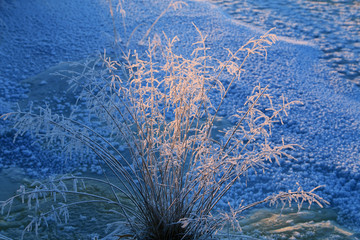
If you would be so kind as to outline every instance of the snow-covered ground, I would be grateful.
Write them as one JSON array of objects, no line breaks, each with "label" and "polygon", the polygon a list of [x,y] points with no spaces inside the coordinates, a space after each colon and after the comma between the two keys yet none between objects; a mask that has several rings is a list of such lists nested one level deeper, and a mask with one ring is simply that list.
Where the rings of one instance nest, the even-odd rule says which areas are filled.
[{"label": "snow-covered ground", "polygon": [[[301,144],[305,148],[292,154],[299,160],[295,161],[282,161],[281,167],[273,166],[266,174],[250,175],[245,188],[245,183],[238,183],[220,205],[226,205],[229,200],[235,206],[242,201],[249,202],[261,200],[270,193],[297,188],[297,182],[307,190],[319,185],[327,185],[317,193],[332,203],[330,207],[338,211],[338,222],[356,231],[360,229],[360,88],[342,80],[341,76],[321,61],[322,52],[313,42],[279,36],[280,41],[269,49],[267,60],[254,58],[247,62],[242,80],[232,89],[221,114],[225,119],[233,114],[237,108],[242,107],[243,101],[255,85],[261,83],[262,87],[268,84],[272,95],[278,97],[283,94],[291,100],[300,100],[305,104],[293,108],[282,126],[276,125],[272,141],[279,142],[283,137],[287,142]],[[1,0],[0,8],[0,114],[8,111],[15,102],[27,100],[34,88],[28,80],[39,81],[35,87],[47,89],[49,96],[37,96],[37,99],[47,97],[58,110],[65,103],[61,93],[50,93],[55,81],[38,80],[44,77],[41,73],[54,66],[57,70],[62,61],[79,61],[94,56],[105,48],[111,50],[112,36],[112,24],[105,0],[54,0],[36,0],[32,1],[20,0]],[[192,22],[204,33],[208,35],[207,44],[213,53],[220,58],[228,53],[223,48],[235,50],[252,37],[259,37],[264,32],[254,25],[236,20],[224,12],[218,7],[206,1],[197,1],[185,0],[188,6],[176,11],[170,11],[162,17],[149,35],[159,34],[163,31],[170,37],[178,36],[180,40],[175,50],[184,55],[191,53],[191,44],[196,41],[197,33]],[[12,140],[13,132],[9,131],[9,122],[1,122],[0,139],[0,169],[16,166],[25,168],[27,173],[33,176],[62,172],[63,166],[60,158],[41,149],[39,145],[31,145],[33,140],[28,136],[20,137],[14,144]],[[136,43],[145,31],[167,6],[170,1],[160,0],[137,0],[129,1],[125,0],[127,30],[123,43],[129,37],[132,30],[139,26],[132,38],[129,49],[144,49]],[[97,168],[87,163],[71,163],[68,169]],[[122,29],[121,19],[117,19],[119,23],[118,30]],[[20,84],[24,79],[27,84]]]},{"label": "snow-covered ground", "polygon": [[314,0],[246,0],[208,0],[218,4],[235,19],[254,25],[262,29],[269,29],[275,27],[278,34],[283,36],[312,41],[321,49],[323,53],[321,57],[330,67],[339,73],[341,77],[360,85],[360,19],[359,15],[360,9],[360,2],[355,0],[344,1],[342,0],[322,1]]}]

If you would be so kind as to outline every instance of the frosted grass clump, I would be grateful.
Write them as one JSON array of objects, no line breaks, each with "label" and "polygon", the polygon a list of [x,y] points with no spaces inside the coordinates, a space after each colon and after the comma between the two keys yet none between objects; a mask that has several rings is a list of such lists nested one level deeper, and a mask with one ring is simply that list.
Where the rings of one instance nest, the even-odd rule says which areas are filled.
[{"label": "frosted grass clump", "polygon": [[[144,58],[136,51],[127,53],[122,62],[113,60],[104,53],[100,62],[87,65],[82,73],[70,80],[74,87],[79,87],[83,90],[79,100],[85,100],[90,120],[97,123],[95,128],[74,117],[65,117],[54,114],[47,108],[41,108],[38,113],[19,111],[2,115],[3,119],[12,118],[19,135],[28,132],[51,145],[57,145],[67,152],[90,150],[96,154],[103,168],[111,171],[115,178],[93,179],[83,177],[65,176],[51,179],[46,183],[36,183],[34,189],[27,190],[23,185],[17,195],[1,203],[2,210],[10,209],[15,198],[27,201],[29,209],[36,209],[32,220],[25,230],[38,229],[50,216],[59,221],[68,221],[70,214],[67,207],[89,203],[107,203],[119,217],[118,221],[126,220],[127,228],[118,227],[108,236],[130,236],[136,239],[208,239],[229,223],[236,229],[240,229],[238,218],[244,211],[262,203],[281,204],[296,202],[300,209],[304,202],[315,203],[321,207],[326,201],[314,193],[317,188],[307,192],[300,187],[295,191],[282,192],[268,197],[261,201],[233,209],[228,213],[215,214],[215,207],[236,182],[245,180],[249,170],[265,171],[267,162],[278,162],[283,157],[294,159],[289,153],[297,145],[283,143],[276,146],[268,140],[272,132],[273,122],[281,121],[292,105],[300,102],[288,102],[284,96],[278,101],[271,98],[266,87],[256,86],[245,102],[244,109],[240,109],[235,116],[237,123],[224,131],[221,138],[212,137],[214,121],[232,85],[241,78],[244,64],[251,55],[267,56],[267,48],[276,42],[276,36],[268,32],[258,39],[251,39],[235,52],[229,51],[227,61],[221,61],[209,55],[205,42],[206,38],[196,26],[200,40],[193,44],[194,48],[189,58],[176,54],[173,50],[178,38],[169,39],[164,33],[164,43],[157,41],[150,42]],[[112,196],[103,196],[88,192],[84,186],[78,186],[81,181],[96,181],[111,188]],[[52,197],[55,203],[49,211],[41,210],[41,201]],[[82,195],[87,199],[74,202],[66,201],[69,194]],[[115,146],[119,140],[126,145],[126,154]],[[223,86],[222,79],[230,77],[229,85]]]}]

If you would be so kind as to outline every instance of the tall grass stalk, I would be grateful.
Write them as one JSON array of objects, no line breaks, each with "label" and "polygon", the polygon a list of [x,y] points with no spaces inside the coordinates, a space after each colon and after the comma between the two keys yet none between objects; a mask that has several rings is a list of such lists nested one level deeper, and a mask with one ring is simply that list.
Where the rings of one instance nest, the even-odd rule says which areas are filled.
[{"label": "tall grass stalk", "polygon": [[[2,115],[3,119],[12,118],[19,135],[28,132],[52,145],[61,145],[66,152],[91,150],[97,155],[100,163],[109,169],[116,178],[102,180],[90,179],[107,185],[113,193],[110,197],[97,195],[79,187],[80,180],[91,180],[84,177],[67,177],[53,178],[47,183],[37,183],[34,190],[27,190],[22,186],[17,195],[1,203],[2,210],[10,208],[15,198],[26,199],[30,208],[40,209],[40,199],[51,196],[60,203],[47,212],[39,210],[25,230],[36,229],[52,214],[67,221],[69,216],[67,208],[72,205],[92,202],[109,204],[119,215],[119,219],[126,219],[128,230],[123,236],[130,235],[137,239],[205,239],[211,237],[229,221],[238,228],[237,218],[246,210],[262,203],[284,203],[295,201],[300,208],[304,202],[321,204],[328,203],[312,191],[306,192],[300,187],[295,191],[284,192],[272,195],[259,202],[233,209],[228,213],[214,214],[217,205],[237,181],[243,181],[250,170],[265,171],[267,162],[280,164],[279,159],[284,157],[294,159],[289,153],[297,145],[283,143],[275,146],[269,140],[274,122],[281,121],[293,104],[300,103],[296,101],[288,102],[284,96],[278,101],[271,97],[266,87],[256,86],[245,102],[244,109],[240,109],[235,116],[237,123],[232,127],[224,130],[222,137],[213,137],[214,120],[222,107],[232,85],[240,80],[244,64],[253,55],[267,56],[267,49],[278,40],[275,35],[269,32],[257,39],[251,39],[235,52],[228,51],[228,60],[222,61],[208,54],[209,48],[205,45],[206,37],[195,27],[199,34],[199,40],[195,43],[191,56],[187,57],[177,54],[174,50],[178,38],[169,38],[164,34],[163,43],[150,41],[144,58],[136,51],[127,53],[122,62],[116,61],[104,54],[99,62],[86,66],[83,72],[69,81],[83,90],[79,99],[85,100],[91,120],[103,124],[97,129],[75,117],[66,117],[53,114],[49,108],[40,108],[38,113],[19,111]],[[68,194],[85,195],[87,200],[69,203],[65,200]],[[119,150],[115,144],[120,140],[128,146],[125,152]],[[227,87],[222,84],[226,78],[231,80]],[[66,186],[65,181],[73,181],[72,187]]]},{"label": "tall grass stalk", "polygon": [[[109,6],[109,10],[112,21],[114,37],[115,41],[115,46],[120,49],[123,54],[126,52],[135,33],[143,24],[140,24],[135,27],[129,35],[127,35],[126,18],[126,9],[125,11],[126,3],[122,0],[118,0],[116,6],[117,7],[113,7],[113,0],[107,0]],[[149,27],[138,42],[141,45],[145,45],[150,33],[154,27],[158,22],[168,11],[172,9],[176,11],[188,5],[185,1],[177,1],[171,0],[167,6],[159,15]],[[123,32],[122,30],[123,41],[120,37],[117,30],[116,23],[116,16],[115,11],[120,14],[122,22]],[[119,44],[122,40],[124,44]]]}]

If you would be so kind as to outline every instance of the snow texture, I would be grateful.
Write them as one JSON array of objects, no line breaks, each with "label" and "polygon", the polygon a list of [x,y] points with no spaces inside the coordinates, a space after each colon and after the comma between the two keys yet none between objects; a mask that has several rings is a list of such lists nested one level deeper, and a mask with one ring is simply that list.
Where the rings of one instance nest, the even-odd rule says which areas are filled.
[{"label": "snow texture", "polygon": [[[296,181],[307,191],[318,185],[327,185],[317,193],[331,202],[331,207],[339,210],[339,221],[351,229],[360,230],[360,89],[357,85],[349,88],[349,83],[340,80],[341,76],[323,63],[321,50],[305,39],[294,39],[279,36],[281,40],[269,49],[267,59],[253,58],[247,62],[242,80],[231,89],[230,94],[221,114],[227,118],[243,105],[245,99],[255,85],[260,83],[263,87],[268,84],[271,94],[278,98],[283,94],[291,100],[301,100],[304,105],[293,108],[283,125],[277,125],[271,140],[279,143],[283,137],[287,143],[297,143],[305,148],[294,153],[298,161],[283,160],[281,167],[273,166],[266,174],[250,175],[245,189],[245,182],[238,183],[219,205],[226,205],[228,201],[235,206],[242,201],[249,202],[261,200],[270,193],[296,188]],[[28,98],[29,86],[20,82],[36,75],[50,67],[65,61],[78,61],[97,54],[105,48],[111,50],[112,38],[112,24],[105,0],[48,0],[18,1],[2,0],[0,6],[0,102],[0,110],[3,114],[16,102]],[[161,18],[150,33],[150,37],[163,32],[170,37],[178,36],[180,41],[176,46],[175,51],[184,55],[191,54],[191,45],[198,37],[192,22],[207,36],[207,45],[219,59],[227,54],[223,48],[235,50],[252,37],[257,37],[265,32],[255,26],[232,18],[215,5],[205,1],[196,1],[184,0],[189,6],[177,11],[170,11]],[[24,167],[31,176],[60,172],[66,169],[81,169],[92,164],[71,162],[70,166],[64,167],[59,156],[45,152],[28,136],[19,137],[13,144],[9,122],[2,121],[0,134],[0,169],[15,166]],[[163,0],[132,0],[127,3],[127,34],[137,26],[140,26],[133,37],[129,48],[143,50],[144,46],[138,45],[136,41],[170,2]],[[117,29],[122,29],[120,22]]]}]

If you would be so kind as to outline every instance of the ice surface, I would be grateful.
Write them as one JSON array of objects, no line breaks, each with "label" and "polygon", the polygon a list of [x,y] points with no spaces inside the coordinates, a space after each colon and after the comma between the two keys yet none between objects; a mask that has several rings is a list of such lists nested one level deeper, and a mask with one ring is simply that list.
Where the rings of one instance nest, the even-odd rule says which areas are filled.
[{"label": "ice surface", "polygon": [[[241,81],[231,91],[223,112],[224,118],[228,118],[237,108],[242,107],[243,101],[255,85],[260,83],[264,86],[268,84],[272,95],[279,96],[283,94],[292,100],[301,100],[305,105],[293,108],[283,126],[276,126],[272,140],[278,143],[283,137],[286,142],[300,144],[305,148],[294,154],[298,160],[289,162],[284,160],[281,167],[273,166],[266,174],[250,175],[246,187],[245,182],[237,184],[220,205],[226,205],[229,200],[235,206],[242,201],[249,202],[261,200],[270,193],[295,188],[298,181],[307,191],[318,185],[327,185],[317,193],[331,202],[331,207],[338,211],[339,217],[338,221],[350,228],[359,230],[360,218],[360,91],[357,87],[349,88],[349,84],[341,80],[341,76],[325,65],[321,60],[322,52],[305,38],[301,43],[293,36],[281,39],[275,46],[270,48],[267,60],[254,58],[245,65],[246,72]],[[30,2],[25,0],[13,1],[4,0],[5,4],[0,6],[1,29],[0,52],[0,100],[6,103],[13,103],[30,96],[31,85],[20,85],[21,81],[35,76],[62,62],[67,61],[79,61],[95,54],[104,48],[111,48],[112,30],[110,17],[103,2],[77,0],[47,1],[35,0]],[[174,50],[180,54],[188,55],[192,52],[191,45],[198,38],[193,23],[204,33],[208,35],[207,44],[213,53],[220,58],[227,55],[223,48],[236,49],[252,37],[258,36],[265,31],[250,23],[244,24],[235,20],[216,6],[205,1],[194,1],[186,0],[188,6],[178,11],[170,11],[156,24],[149,37],[165,32],[169,37],[179,36],[180,41]],[[28,135],[12,144],[12,132],[8,131],[0,136],[0,167],[5,168],[15,165],[25,168],[28,174],[41,174],[41,169],[58,172],[62,169],[56,156],[45,154],[38,145],[31,145],[32,140]],[[167,5],[168,1],[153,0],[149,1],[132,0],[128,4],[127,21],[128,37],[131,30],[139,26],[133,37],[129,48],[142,50],[146,47],[138,44],[141,33],[145,31]],[[10,126],[8,122],[1,122],[0,128],[6,129]],[[255,11],[247,11],[249,18],[255,18]],[[47,87],[51,81],[47,81],[37,87]],[[73,164],[73,168],[80,169],[84,166]],[[119,29],[123,28],[120,21]],[[95,172],[97,166],[92,166]]]},{"label": "ice surface", "polygon": [[360,34],[359,21],[360,3],[357,1],[325,1],[303,0],[294,1],[290,0],[277,1],[261,0],[208,0],[219,5],[234,18],[242,22],[257,26],[263,29],[269,29],[275,27],[278,34],[283,36],[310,41],[319,46],[323,53],[321,57],[329,66],[340,74],[340,76],[355,83],[360,84],[360,69],[359,65],[360,53]]}]

